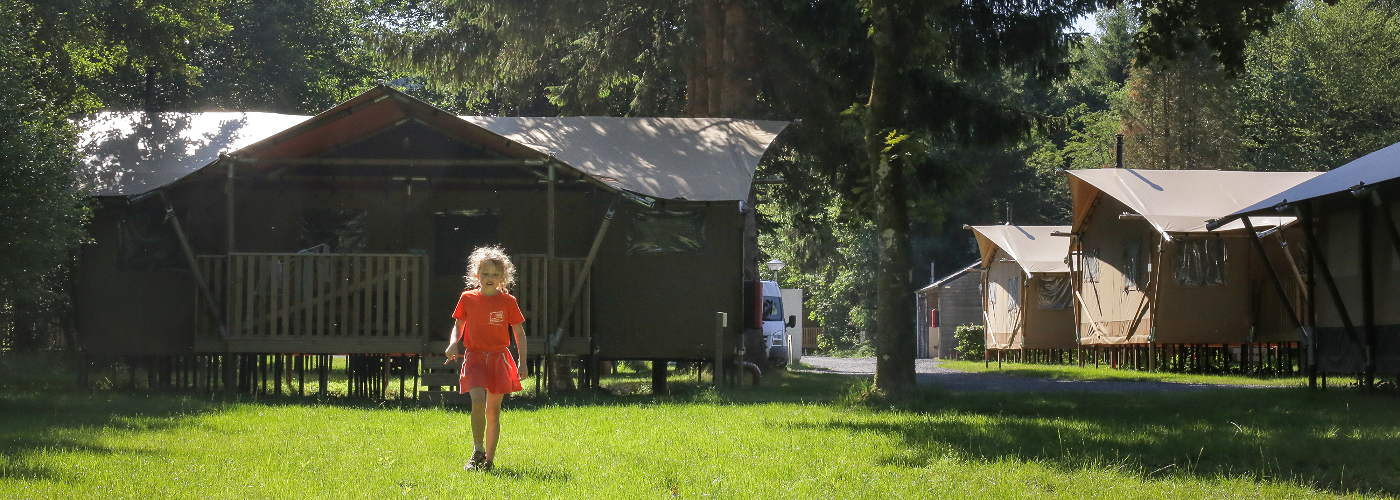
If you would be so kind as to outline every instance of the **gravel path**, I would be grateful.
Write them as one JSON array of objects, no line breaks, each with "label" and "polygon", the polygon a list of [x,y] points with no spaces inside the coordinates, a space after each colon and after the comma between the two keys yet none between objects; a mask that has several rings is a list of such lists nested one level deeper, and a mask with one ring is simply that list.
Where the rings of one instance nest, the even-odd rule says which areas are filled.
[{"label": "gravel path", "polygon": [[[1196,391],[1217,388],[1261,387],[1257,386],[1232,386],[1142,381],[1085,381],[1044,379],[988,373],[965,372],[940,367],[937,359],[916,359],[916,376],[918,385],[935,386],[955,392],[1047,392],[1064,391],[1087,392],[1169,392]],[[857,375],[873,375],[876,363],[874,358],[839,358],[812,356],[803,356],[801,362],[815,368],[808,371]]]}]

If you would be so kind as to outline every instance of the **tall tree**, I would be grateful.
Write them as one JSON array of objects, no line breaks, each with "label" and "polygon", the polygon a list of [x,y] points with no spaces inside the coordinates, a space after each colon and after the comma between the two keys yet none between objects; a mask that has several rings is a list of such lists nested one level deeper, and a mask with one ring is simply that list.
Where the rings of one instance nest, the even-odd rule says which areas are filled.
[{"label": "tall tree", "polygon": [[35,304],[55,302],[62,290],[61,264],[69,257],[69,249],[82,239],[81,223],[86,214],[82,191],[73,173],[76,161],[73,130],[64,116],[75,109],[76,89],[61,83],[56,86],[51,79],[65,77],[64,72],[48,63],[48,49],[38,36],[33,7],[13,0],[0,0],[0,84],[7,91],[0,95],[0,234],[6,235],[0,239],[0,308],[14,313],[15,328],[6,328],[9,338],[0,338],[0,349],[20,349],[42,347],[27,324]]},{"label": "tall tree", "polygon": [[1188,55],[1179,57],[1169,65],[1157,63],[1135,69],[1126,86],[1126,94],[1121,102],[1125,162],[1133,168],[1159,169],[1234,170],[1242,168],[1239,162],[1239,129],[1235,108],[1235,96],[1223,68],[1210,57],[1210,53],[1202,48]]}]

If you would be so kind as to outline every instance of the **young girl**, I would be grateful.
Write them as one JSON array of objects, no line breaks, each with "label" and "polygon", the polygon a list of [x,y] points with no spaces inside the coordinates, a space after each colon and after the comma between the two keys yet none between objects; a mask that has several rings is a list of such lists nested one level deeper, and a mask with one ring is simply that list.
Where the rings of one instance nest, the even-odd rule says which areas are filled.
[{"label": "young girl", "polygon": [[[456,321],[446,353],[449,361],[456,359],[459,339],[467,349],[460,369],[459,392],[471,394],[474,452],[464,469],[488,471],[492,468],[500,432],[499,417],[504,394],[522,390],[520,380],[528,376],[528,368],[525,364],[527,343],[523,327],[524,320],[514,296],[507,292],[513,281],[515,268],[501,247],[491,246],[478,248],[470,255],[466,281],[466,290],[462,293],[453,315]],[[509,349],[509,332],[513,331],[521,362],[512,359]]]}]

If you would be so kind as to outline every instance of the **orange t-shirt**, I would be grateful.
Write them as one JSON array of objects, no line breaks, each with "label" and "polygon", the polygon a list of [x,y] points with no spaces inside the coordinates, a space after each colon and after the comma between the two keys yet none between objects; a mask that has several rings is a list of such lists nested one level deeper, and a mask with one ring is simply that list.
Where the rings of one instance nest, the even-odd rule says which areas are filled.
[{"label": "orange t-shirt", "polygon": [[522,323],[524,319],[515,297],[503,291],[491,296],[482,295],[480,289],[473,289],[462,293],[452,317],[465,322],[462,334],[462,341],[467,350],[488,351],[496,351],[508,348],[510,342],[508,326]]}]

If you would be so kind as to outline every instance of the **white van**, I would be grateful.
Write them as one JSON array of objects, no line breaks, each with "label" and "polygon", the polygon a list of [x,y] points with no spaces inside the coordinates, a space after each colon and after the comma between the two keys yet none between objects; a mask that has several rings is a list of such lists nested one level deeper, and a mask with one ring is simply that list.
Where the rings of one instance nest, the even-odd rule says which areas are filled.
[{"label": "white van", "polygon": [[781,367],[786,364],[788,357],[788,347],[785,341],[786,329],[796,324],[796,316],[784,316],[783,303],[779,286],[775,281],[762,281],[762,325],[769,361]]}]

